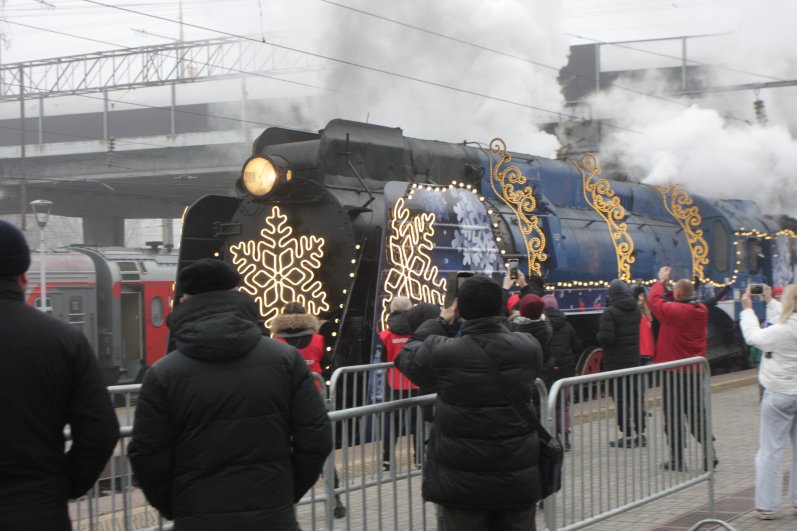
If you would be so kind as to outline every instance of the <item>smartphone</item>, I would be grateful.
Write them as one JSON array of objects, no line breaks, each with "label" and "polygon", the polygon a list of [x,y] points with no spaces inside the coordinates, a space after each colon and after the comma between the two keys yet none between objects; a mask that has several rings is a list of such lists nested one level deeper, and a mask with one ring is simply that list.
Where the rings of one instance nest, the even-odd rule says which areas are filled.
[{"label": "smartphone", "polygon": [[514,280],[518,278],[518,271],[519,259],[509,259],[507,262],[510,273],[510,278]]},{"label": "smartphone", "polygon": [[751,295],[762,295],[764,291],[764,284],[752,283],[749,286]]},{"label": "smartphone", "polygon": [[461,286],[468,278],[472,277],[476,274],[471,271],[459,271],[449,274],[447,282],[447,290],[445,300],[445,306],[446,308],[450,307],[454,300],[458,297],[458,293]]}]

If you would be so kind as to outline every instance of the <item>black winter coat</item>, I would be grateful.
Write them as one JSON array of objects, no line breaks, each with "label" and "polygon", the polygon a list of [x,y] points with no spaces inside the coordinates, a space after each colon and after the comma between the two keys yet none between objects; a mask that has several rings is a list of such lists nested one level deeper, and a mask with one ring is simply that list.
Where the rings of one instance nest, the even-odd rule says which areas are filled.
[{"label": "black winter coat", "polygon": [[510,330],[517,332],[522,332],[532,335],[539,343],[542,348],[544,366],[549,364],[550,360],[550,352],[548,348],[553,334],[553,329],[551,325],[546,319],[532,320],[521,316],[517,316],[510,321]]},{"label": "black winter coat", "polygon": [[176,530],[298,530],[293,506],[315,482],[332,447],[330,423],[323,403],[304,360],[294,347],[262,336],[253,303],[241,292],[214,291],[192,296],[177,307],[168,320],[178,348],[150,368],[145,375],[137,407],[133,437],[129,452],[131,463],[147,499],[166,517],[175,520]]},{"label": "black winter coat", "polygon": [[[466,321],[461,329],[462,337],[444,338],[448,331],[438,319],[428,321],[419,328],[396,359],[396,366],[416,384],[437,393],[435,421],[430,434],[424,471],[423,498],[445,506],[481,509],[531,508],[541,495],[540,477],[537,465],[538,438],[534,430],[511,404],[505,393],[505,385],[511,385],[526,403],[530,401],[535,379],[542,364],[542,353],[538,342],[527,334],[510,332],[496,316]],[[491,357],[503,379],[498,381],[488,364]]]},{"label": "black winter coat", "polygon": [[639,325],[641,314],[637,301],[624,285],[613,281],[609,289],[607,306],[601,316],[597,338],[597,342],[604,350],[603,363],[603,370],[607,371],[640,366],[639,341]]},{"label": "black winter coat", "polygon": [[546,385],[550,386],[555,381],[559,379],[574,376],[578,357],[581,351],[581,343],[575,330],[561,311],[555,308],[545,308],[544,312],[553,330],[553,334],[547,348],[550,358],[549,364],[553,369],[545,375]]},{"label": "black winter coat", "polygon": [[[0,278],[0,401],[3,405],[0,409],[0,529],[20,531],[58,531],[71,529],[66,499],[80,497],[92,486],[113,452],[119,433],[118,423],[95,356],[85,336],[72,326],[57,320],[25,304],[22,287],[15,281]],[[66,424],[70,424],[73,442],[66,453],[63,431]]]}]

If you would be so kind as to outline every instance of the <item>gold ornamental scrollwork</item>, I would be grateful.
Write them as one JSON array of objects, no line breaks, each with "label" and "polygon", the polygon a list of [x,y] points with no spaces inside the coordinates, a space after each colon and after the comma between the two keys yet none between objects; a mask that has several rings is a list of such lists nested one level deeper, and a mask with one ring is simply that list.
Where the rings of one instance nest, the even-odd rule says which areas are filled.
[{"label": "gold ornamental scrollwork", "polygon": [[513,159],[506,148],[505,142],[499,138],[495,138],[490,143],[490,161],[491,187],[496,196],[512,209],[517,219],[521,234],[524,239],[528,264],[528,270],[530,274],[541,275],[541,263],[548,259],[545,249],[546,239],[541,227],[539,218],[534,213],[537,203],[531,186],[527,184],[528,180],[517,166],[509,165]]},{"label": "gold ornamental scrollwork", "polygon": [[708,254],[709,250],[707,242],[704,238],[702,229],[698,228],[702,222],[702,217],[697,207],[688,193],[677,184],[656,187],[662,196],[664,207],[681,226],[687,238],[692,261],[692,276],[705,281],[704,266],[709,264]]},{"label": "gold ornamental scrollwork", "polygon": [[633,237],[629,234],[627,225],[624,221],[627,215],[626,209],[622,206],[620,197],[616,194],[608,180],[601,177],[602,170],[595,155],[589,153],[584,155],[578,160],[571,161],[579,171],[582,177],[584,199],[601,217],[606,222],[612,242],[615,248],[617,263],[618,278],[626,281],[631,280],[630,265],[635,262]]}]

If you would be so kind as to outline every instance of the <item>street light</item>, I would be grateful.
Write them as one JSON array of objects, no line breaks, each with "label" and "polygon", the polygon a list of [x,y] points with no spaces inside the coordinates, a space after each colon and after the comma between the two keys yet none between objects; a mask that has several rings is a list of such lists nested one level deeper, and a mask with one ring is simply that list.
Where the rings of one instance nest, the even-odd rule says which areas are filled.
[{"label": "street light", "polygon": [[40,261],[41,289],[39,309],[44,312],[48,311],[46,292],[46,271],[45,248],[45,241],[44,230],[48,222],[53,202],[48,200],[35,200],[30,202],[36,221],[40,229]]}]

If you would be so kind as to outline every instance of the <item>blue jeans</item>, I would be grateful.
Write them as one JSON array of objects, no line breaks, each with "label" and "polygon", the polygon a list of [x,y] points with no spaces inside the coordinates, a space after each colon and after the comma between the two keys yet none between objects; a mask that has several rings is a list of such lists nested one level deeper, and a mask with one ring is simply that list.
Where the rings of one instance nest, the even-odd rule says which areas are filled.
[{"label": "blue jeans", "polygon": [[797,508],[797,395],[791,395],[765,390],[761,404],[760,429],[760,445],[755,462],[756,473],[755,496],[755,508],[776,511],[782,506],[782,494],[783,456],[785,447],[790,437],[792,445],[792,463],[789,486],[791,504]]}]

